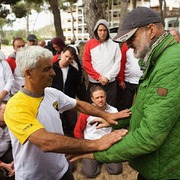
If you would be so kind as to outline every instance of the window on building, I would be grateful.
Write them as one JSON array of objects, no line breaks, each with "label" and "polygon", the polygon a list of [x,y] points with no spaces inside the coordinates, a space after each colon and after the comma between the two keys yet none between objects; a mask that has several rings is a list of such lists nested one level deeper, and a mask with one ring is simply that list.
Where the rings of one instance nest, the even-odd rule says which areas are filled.
[{"label": "window on building", "polygon": [[168,26],[169,28],[172,27],[179,27],[179,21],[177,20],[172,20],[168,22]]},{"label": "window on building", "polygon": [[120,15],[121,14],[117,11],[114,11],[113,13],[113,17],[119,17]]},{"label": "window on building", "polygon": [[78,14],[82,14],[82,9],[78,9]]}]

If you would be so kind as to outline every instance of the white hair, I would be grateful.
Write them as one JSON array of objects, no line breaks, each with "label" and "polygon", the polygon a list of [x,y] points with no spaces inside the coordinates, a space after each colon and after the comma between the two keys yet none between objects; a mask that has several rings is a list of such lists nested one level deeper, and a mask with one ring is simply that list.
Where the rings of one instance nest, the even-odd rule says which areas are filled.
[{"label": "white hair", "polygon": [[16,58],[16,63],[18,68],[23,76],[24,76],[24,74],[25,70],[35,68],[39,65],[38,64],[39,60],[45,60],[52,59],[53,57],[52,52],[47,49],[40,46],[27,46],[17,51]]}]

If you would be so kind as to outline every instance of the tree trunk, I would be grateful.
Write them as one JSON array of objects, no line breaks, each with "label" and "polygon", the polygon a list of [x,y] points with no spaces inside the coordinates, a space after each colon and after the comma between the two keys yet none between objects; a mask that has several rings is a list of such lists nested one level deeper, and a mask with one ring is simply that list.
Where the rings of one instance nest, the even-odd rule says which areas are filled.
[{"label": "tree trunk", "polygon": [[127,9],[128,7],[128,0],[122,0],[121,3],[120,16],[119,27],[118,32],[119,32],[122,26],[122,24],[124,20],[128,13]]},{"label": "tree trunk", "polygon": [[76,38],[74,30],[74,22],[73,9],[73,4],[70,3],[70,9],[71,17],[72,29],[71,27],[72,31],[72,34],[73,36],[71,40],[71,44],[74,44],[76,40]]},{"label": "tree trunk", "polygon": [[96,23],[99,19],[105,19],[106,17],[105,11],[106,9],[106,1],[102,0],[85,0],[83,1],[84,9],[83,7],[84,12],[82,13],[84,13],[85,21],[87,25],[87,30],[90,36],[90,38],[93,38],[94,36],[94,27]]},{"label": "tree trunk", "polygon": [[166,4],[166,0],[162,0],[164,1],[164,6],[163,19],[163,23],[164,27],[165,25],[164,19],[166,18],[166,8],[167,8]]},{"label": "tree trunk", "polygon": [[132,0],[133,9],[135,9],[137,4],[137,0]]},{"label": "tree trunk", "polygon": [[164,19],[163,6],[163,0],[159,0],[159,5],[161,18],[163,25],[166,23],[164,23]]},{"label": "tree trunk", "polygon": [[62,40],[65,40],[65,38],[63,34],[63,31],[61,25],[61,20],[60,11],[58,7],[58,3],[57,0],[48,0],[54,17],[54,23],[56,34],[56,36],[60,37]]}]

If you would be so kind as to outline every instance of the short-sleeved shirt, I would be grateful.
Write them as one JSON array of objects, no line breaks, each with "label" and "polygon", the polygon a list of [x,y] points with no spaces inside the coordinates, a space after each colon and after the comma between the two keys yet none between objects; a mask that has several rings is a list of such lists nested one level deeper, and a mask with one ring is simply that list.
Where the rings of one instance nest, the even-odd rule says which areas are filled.
[{"label": "short-sleeved shirt", "polygon": [[64,154],[45,152],[41,151],[38,147],[28,141],[28,137],[36,131],[44,127],[48,132],[63,134],[62,124],[60,119],[59,112],[63,112],[70,109],[74,108],[76,104],[76,100],[69,97],[64,94],[60,91],[53,88],[46,88],[44,92],[44,96],[40,97],[36,97],[36,96],[27,92],[23,89],[13,96],[9,101],[6,107],[5,114],[5,121],[7,125],[10,130],[10,134],[13,148],[13,152],[15,167],[15,172],[16,179],[21,180],[33,179],[34,180],[48,180],[52,179],[55,180],[59,180],[64,174],[68,168],[68,163],[64,155]]}]

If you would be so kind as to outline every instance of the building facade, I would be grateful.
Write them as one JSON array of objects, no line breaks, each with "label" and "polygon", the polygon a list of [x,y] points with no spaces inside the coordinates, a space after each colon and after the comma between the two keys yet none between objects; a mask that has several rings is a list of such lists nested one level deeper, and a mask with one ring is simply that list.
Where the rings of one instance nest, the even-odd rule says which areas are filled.
[{"label": "building facade", "polygon": [[[70,10],[68,10],[61,12],[62,22],[62,27],[64,31],[64,34],[66,38],[66,42],[69,43],[72,41],[73,37],[73,29],[77,41],[86,41],[89,39],[89,35],[87,31],[87,26],[84,19],[83,10],[83,1],[79,0],[74,6],[72,14],[71,14]],[[165,18],[165,29],[167,30],[171,28],[175,28],[180,31],[180,0],[166,0],[166,6],[165,13],[166,11]],[[106,0],[107,2],[107,11],[106,9],[107,17],[108,22],[109,20],[110,27],[118,27],[119,25],[120,10],[121,4],[121,0]],[[149,7],[160,13],[159,2],[158,0],[137,0],[137,6],[144,6]],[[133,5],[132,0],[129,0],[128,11],[130,11],[133,9]],[[73,28],[72,25],[72,20],[74,23]]]}]

